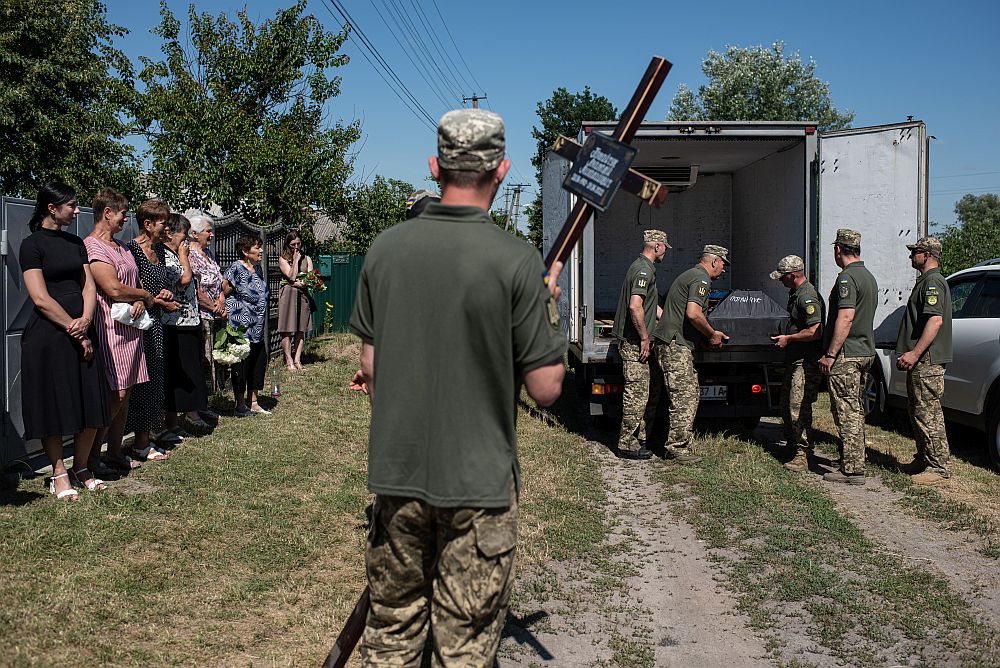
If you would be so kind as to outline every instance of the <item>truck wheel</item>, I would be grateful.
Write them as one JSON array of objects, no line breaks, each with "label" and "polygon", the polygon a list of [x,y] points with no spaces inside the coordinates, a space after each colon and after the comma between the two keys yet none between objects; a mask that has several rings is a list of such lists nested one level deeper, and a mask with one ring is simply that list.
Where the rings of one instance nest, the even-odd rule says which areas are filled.
[{"label": "truck wheel", "polygon": [[990,459],[996,469],[1000,470],[1000,399],[995,399],[988,410],[987,425],[987,443]]},{"label": "truck wheel", "polygon": [[591,415],[591,422],[594,428],[600,431],[612,431],[618,427],[618,422],[607,415]]},{"label": "truck wheel", "polygon": [[874,368],[867,376],[862,396],[862,401],[867,423],[875,425],[883,425],[888,417],[886,406],[887,389],[880,369]]}]

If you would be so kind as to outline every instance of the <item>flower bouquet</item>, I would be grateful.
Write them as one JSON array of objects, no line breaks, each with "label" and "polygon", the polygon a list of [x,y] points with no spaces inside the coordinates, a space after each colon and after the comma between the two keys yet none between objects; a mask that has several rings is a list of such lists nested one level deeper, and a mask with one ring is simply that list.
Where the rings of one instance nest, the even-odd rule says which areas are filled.
[{"label": "flower bouquet", "polygon": [[301,272],[297,275],[296,280],[302,283],[304,288],[310,293],[323,292],[326,288],[326,287],[321,278],[319,270],[315,270],[307,272]]},{"label": "flower bouquet", "polygon": [[246,359],[250,351],[250,345],[246,337],[246,328],[242,326],[234,327],[231,323],[227,323],[226,327],[219,331],[214,337],[212,357],[214,361],[223,365],[232,365]]}]

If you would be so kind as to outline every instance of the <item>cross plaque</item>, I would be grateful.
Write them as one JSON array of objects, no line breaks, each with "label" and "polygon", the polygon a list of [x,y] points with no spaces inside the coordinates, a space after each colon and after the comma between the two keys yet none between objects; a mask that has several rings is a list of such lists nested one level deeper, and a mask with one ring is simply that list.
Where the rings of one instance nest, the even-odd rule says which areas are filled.
[{"label": "cross plaque", "polygon": [[[622,114],[611,138],[622,144],[630,144],[651,104],[672,66],[669,62],[659,56],[654,56],[628,105]],[[565,262],[596,208],[579,196],[577,202],[556,238],[550,251],[545,259],[546,281],[556,262]],[[660,206],[667,195],[667,187],[629,168],[622,175],[619,183],[607,183],[601,184],[613,193],[619,186],[653,206]],[[554,153],[570,160],[575,160],[585,148],[569,138],[560,135],[551,149]]]}]

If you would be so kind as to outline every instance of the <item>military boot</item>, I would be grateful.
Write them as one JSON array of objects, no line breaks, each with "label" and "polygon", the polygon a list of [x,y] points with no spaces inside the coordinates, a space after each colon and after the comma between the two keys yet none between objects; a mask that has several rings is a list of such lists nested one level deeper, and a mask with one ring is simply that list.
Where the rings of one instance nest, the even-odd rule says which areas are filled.
[{"label": "military boot", "polygon": [[903,473],[910,475],[921,473],[927,468],[926,462],[919,458],[914,458],[911,462],[898,465],[898,470]]},{"label": "military boot", "polygon": [[702,457],[692,454],[688,448],[667,447],[665,450],[665,455],[667,459],[679,464],[693,464],[701,461]]},{"label": "military boot", "polygon": [[915,485],[922,485],[926,486],[943,484],[947,482],[949,478],[942,474],[940,471],[932,469],[927,469],[922,472],[911,476],[911,482]]},{"label": "military boot", "polygon": [[846,474],[838,470],[839,471],[830,472],[823,475],[823,479],[827,481],[853,485],[865,485],[866,481],[865,474]]},{"label": "military boot", "polygon": [[803,449],[797,449],[794,458],[783,465],[785,469],[795,472],[804,472],[809,470],[809,459],[808,452]]}]

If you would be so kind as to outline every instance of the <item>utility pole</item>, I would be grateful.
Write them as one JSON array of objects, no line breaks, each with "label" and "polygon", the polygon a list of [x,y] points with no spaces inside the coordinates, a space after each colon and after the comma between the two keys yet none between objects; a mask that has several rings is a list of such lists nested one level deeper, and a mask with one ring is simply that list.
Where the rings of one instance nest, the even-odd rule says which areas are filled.
[{"label": "utility pole", "polygon": [[507,216],[506,225],[507,231],[516,230],[518,225],[520,212],[520,196],[523,189],[529,187],[528,184],[511,184],[507,187],[512,190],[510,203]]},{"label": "utility pole", "polygon": [[473,92],[473,95],[469,97],[463,97],[463,102],[471,101],[474,109],[479,109],[478,101],[487,99],[487,96],[484,94],[483,96],[479,96]]}]

